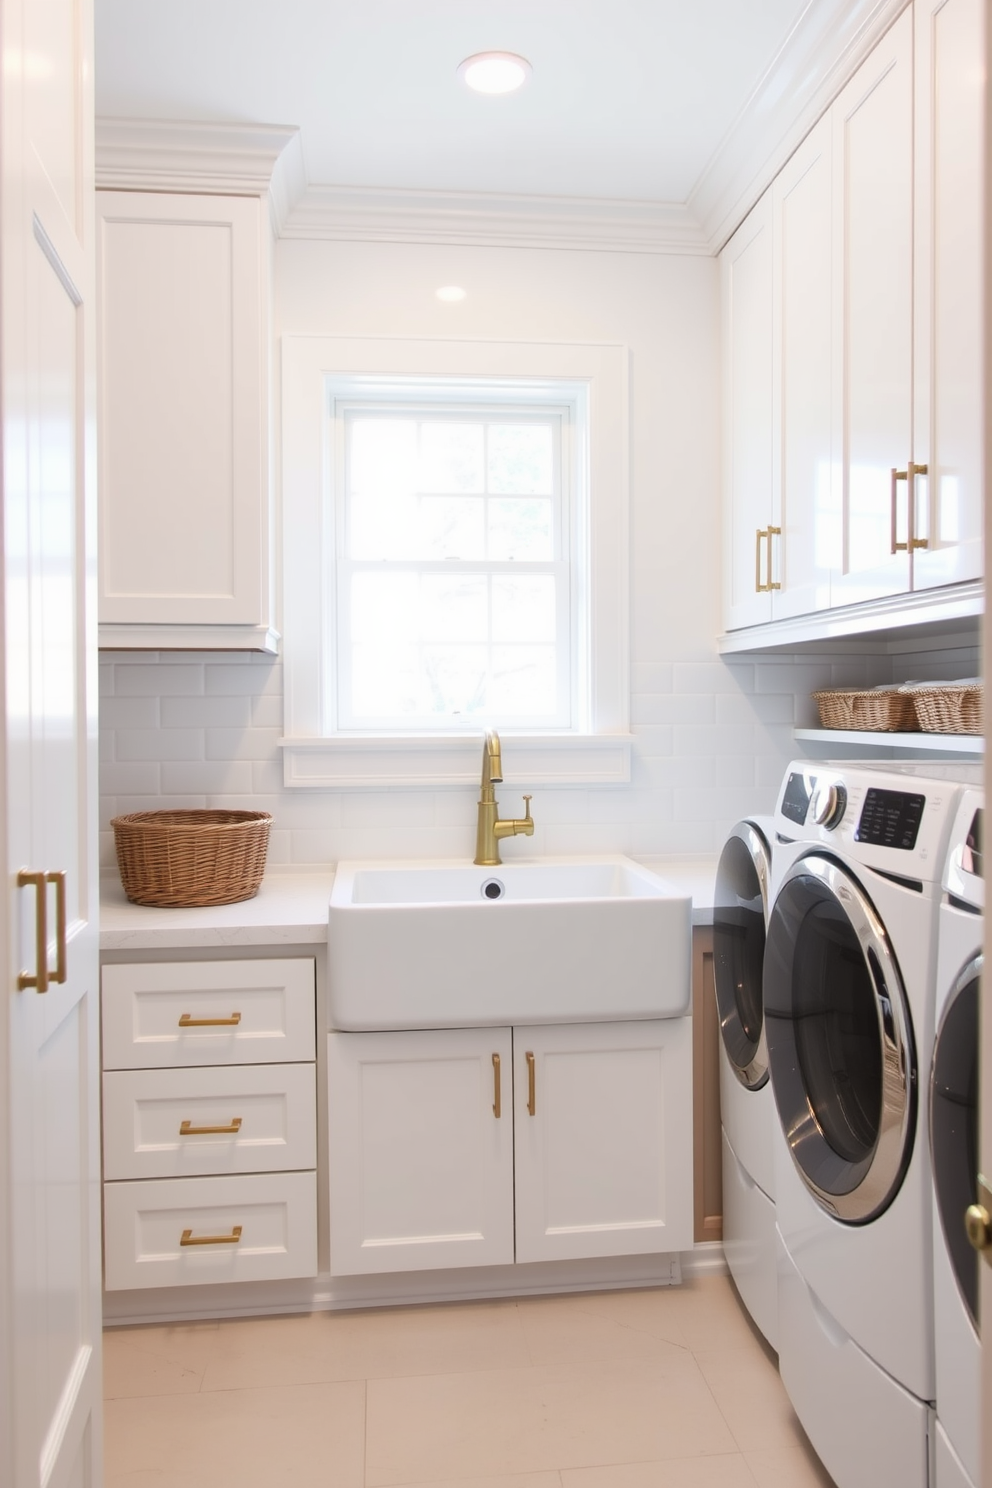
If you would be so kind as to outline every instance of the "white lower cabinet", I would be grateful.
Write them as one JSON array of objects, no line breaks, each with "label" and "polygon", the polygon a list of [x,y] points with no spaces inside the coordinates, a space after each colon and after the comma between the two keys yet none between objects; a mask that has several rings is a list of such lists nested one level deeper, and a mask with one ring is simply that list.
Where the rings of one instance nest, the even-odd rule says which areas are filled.
[{"label": "white lower cabinet", "polygon": [[331,1272],[340,1275],[680,1251],[692,1247],[691,1019],[641,1022],[383,1033],[332,1033],[328,1040]]}]

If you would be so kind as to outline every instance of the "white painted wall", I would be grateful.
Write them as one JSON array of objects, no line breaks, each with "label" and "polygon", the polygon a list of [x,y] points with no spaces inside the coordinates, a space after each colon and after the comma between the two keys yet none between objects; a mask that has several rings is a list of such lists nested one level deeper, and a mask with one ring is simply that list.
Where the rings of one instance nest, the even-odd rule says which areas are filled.
[{"label": "white painted wall", "polygon": [[[401,244],[282,241],[276,249],[275,334],[381,335],[624,342],[631,350],[631,714],[635,743],[631,786],[592,790],[543,790],[534,796],[535,837],[504,843],[504,856],[617,850],[639,855],[715,852],[732,823],[746,813],[770,810],[785,763],[797,753],[792,724],[813,722],[808,693],[815,687],[887,681],[894,669],[888,656],[718,658],[714,642],[719,626],[719,476],[718,275],[716,261],[692,257]],[[109,820],[114,813],[166,806],[249,806],[274,813],[270,863],[327,864],[345,857],[467,855],[474,846],[476,792],[461,789],[334,793],[284,790],[277,743],[282,730],[282,666],[272,658],[223,655],[116,653],[103,657],[101,725],[103,857],[114,860]],[[504,814],[519,814],[525,782],[508,777],[499,794]],[[973,656],[953,653],[936,665],[950,676],[976,669]],[[452,306],[435,300],[436,287],[455,283],[467,289],[468,299]]]}]

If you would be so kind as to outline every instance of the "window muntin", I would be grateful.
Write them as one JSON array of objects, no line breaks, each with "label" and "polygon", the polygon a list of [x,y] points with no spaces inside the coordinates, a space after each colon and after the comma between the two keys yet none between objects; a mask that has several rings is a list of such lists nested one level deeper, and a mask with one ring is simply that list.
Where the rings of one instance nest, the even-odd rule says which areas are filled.
[{"label": "window muntin", "polygon": [[579,576],[575,555],[576,499],[572,451],[574,412],[568,405],[441,402],[423,404],[391,396],[386,400],[339,400],[333,408],[339,499],[336,504],[336,677],[327,694],[335,699],[339,731],[458,731],[494,719],[511,728],[567,729],[574,727],[577,702]]}]

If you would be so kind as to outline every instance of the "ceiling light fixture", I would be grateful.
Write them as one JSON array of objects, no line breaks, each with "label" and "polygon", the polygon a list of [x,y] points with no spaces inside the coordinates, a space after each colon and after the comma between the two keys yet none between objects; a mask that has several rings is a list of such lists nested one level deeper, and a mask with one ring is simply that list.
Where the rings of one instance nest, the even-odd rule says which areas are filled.
[{"label": "ceiling light fixture", "polygon": [[490,95],[498,95],[512,92],[520,88],[530,75],[532,66],[524,57],[506,52],[485,52],[470,56],[459,65],[458,73],[467,86],[475,91]]},{"label": "ceiling light fixture", "polygon": [[463,288],[453,285],[440,287],[436,291],[436,296],[439,300],[447,302],[455,302],[460,301],[466,298],[467,293]]}]

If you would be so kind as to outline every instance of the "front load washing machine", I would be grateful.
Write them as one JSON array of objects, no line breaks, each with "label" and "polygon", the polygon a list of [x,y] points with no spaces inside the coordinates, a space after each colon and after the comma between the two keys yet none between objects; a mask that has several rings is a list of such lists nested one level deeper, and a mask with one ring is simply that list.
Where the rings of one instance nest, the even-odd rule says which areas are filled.
[{"label": "front load washing machine", "polygon": [[963,785],[980,782],[980,766],[795,763],[786,772],[775,817],[774,901],[767,932],[763,991],[769,1066],[781,1133],[776,1148],[776,1207],[779,1242],[779,1354],[781,1374],[802,1424],[839,1488],[927,1487],[934,1377],[931,1184],[925,1090],[933,1047],[937,916],[940,882],[954,810]]},{"label": "front load washing machine", "polygon": [[931,1070],[929,1119],[934,1193],[933,1235],[936,1389],[935,1488],[975,1488],[979,1478],[981,1357],[978,1327],[979,1259],[966,1237],[962,1216],[974,1197],[978,1160],[979,1009],[984,901],[982,850],[983,792],[967,790],[960,800],[951,833],[939,908],[935,1043]]},{"label": "front load washing machine", "polygon": [[768,1072],[763,1023],[762,986],[766,923],[769,915],[773,851],[771,845],[773,823],[770,818],[752,818],[737,823],[729,834],[718,863],[714,907],[714,977],[721,1036],[720,1075],[723,1199],[723,1243],[726,1260],[744,1305],[768,1342],[776,1348],[777,1320],[773,1144],[776,1118]]}]

